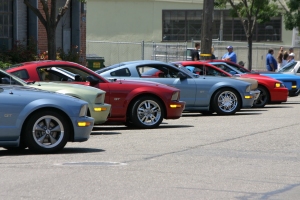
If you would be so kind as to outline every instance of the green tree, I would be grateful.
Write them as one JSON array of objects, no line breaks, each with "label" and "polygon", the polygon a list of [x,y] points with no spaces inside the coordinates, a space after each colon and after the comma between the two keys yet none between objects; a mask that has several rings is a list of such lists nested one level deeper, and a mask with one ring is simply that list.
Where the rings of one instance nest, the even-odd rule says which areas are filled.
[{"label": "green tree", "polygon": [[278,5],[274,3],[277,0],[238,0],[240,1],[232,0],[215,0],[215,7],[221,8],[225,8],[227,3],[231,6],[230,11],[232,17],[237,17],[239,18],[244,29],[245,34],[247,39],[248,47],[248,61],[249,67],[248,65],[249,70],[252,70],[252,49],[253,37],[253,33],[256,23],[263,23],[269,21],[271,17],[278,15]]},{"label": "green tree", "polygon": [[[57,2],[60,0],[50,0],[50,8],[48,5],[48,0],[38,0],[41,2],[42,6],[43,13],[37,8],[32,5],[29,1],[30,0],[24,0],[24,2],[29,9],[33,11],[33,12],[38,18],[45,28],[46,30],[47,35],[48,53],[48,59],[53,60],[57,59],[56,58],[56,29],[59,22],[63,16],[66,12],[69,6],[71,0],[64,0],[65,2],[64,6],[59,8],[57,8]],[[85,3],[87,1],[85,0],[78,0]]]},{"label": "green tree", "polygon": [[300,0],[290,0],[284,4],[285,2],[280,1],[280,3],[283,7],[286,12],[285,12],[284,16],[284,20],[285,28],[288,30],[293,30],[293,28],[299,28],[300,26]]}]

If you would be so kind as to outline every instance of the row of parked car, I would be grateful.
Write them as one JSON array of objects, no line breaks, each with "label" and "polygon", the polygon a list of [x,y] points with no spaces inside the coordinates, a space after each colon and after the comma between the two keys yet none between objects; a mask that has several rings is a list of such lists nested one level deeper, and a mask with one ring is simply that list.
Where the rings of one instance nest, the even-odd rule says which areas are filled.
[{"label": "row of parked car", "polygon": [[77,142],[87,141],[94,124],[124,124],[131,127],[146,128],[155,128],[159,126],[163,119],[179,119],[183,112],[199,112],[206,115],[216,113],[220,115],[232,115],[242,108],[263,107],[269,103],[279,103],[287,101],[288,96],[297,96],[300,91],[300,77],[292,74],[276,73],[251,73],[246,69],[232,62],[220,60],[192,61],[181,61],[170,63],[151,60],[141,60],[120,63],[94,71],[76,63],[64,61],[52,61],[48,60],[22,63],[12,66],[7,71],[0,70],[0,146],[9,149],[19,149],[28,148],[34,152],[45,153],[53,153],[63,148],[68,141]]}]

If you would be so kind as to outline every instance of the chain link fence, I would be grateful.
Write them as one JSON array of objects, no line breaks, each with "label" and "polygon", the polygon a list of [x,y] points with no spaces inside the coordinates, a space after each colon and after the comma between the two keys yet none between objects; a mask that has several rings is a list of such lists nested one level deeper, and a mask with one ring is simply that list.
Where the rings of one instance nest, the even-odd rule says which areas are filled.
[{"label": "chain link fence", "polygon": [[[192,49],[196,41],[179,43],[169,43],[139,42],[121,42],[99,41],[93,41],[87,40],[87,55],[91,54],[96,55],[100,57],[104,57],[105,62],[105,66],[107,66],[121,62],[135,60],[158,60],[166,62],[185,60],[189,60],[189,53],[188,49]],[[276,44],[258,43],[253,43],[252,52],[252,70],[265,70],[265,60],[267,53],[270,48],[274,49],[274,56],[276,59],[280,46],[283,46],[284,50],[287,51],[289,50],[290,46],[285,46]],[[227,51],[226,47],[230,45],[234,47],[234,51],[237,55],[237,62],[242,61],[245,63],[245,67],[248,67],[248,46],[246,42],[237,42],[217,41],[213,41],[212,45],[214,50],[214,54],[217,58],[221,58]],[[300,48],[295,48],[294,46],[295,60],[300,60]]]}]

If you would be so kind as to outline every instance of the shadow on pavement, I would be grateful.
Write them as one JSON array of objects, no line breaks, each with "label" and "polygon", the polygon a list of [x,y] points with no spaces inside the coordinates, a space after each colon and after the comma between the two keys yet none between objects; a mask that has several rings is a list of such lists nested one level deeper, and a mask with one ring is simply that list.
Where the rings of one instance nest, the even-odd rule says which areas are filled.
[{"label": "shadow on pavement", "polygon": [[[106,151],[101,149],[87,148],[69,147],[65,147],[65,148],[55,153],[50,153],[53,154],[67,154],[84,153],[90,153],[101,152]],[[42,154],[34,153],[28,149],[18,150],[11,150],[1,149],[0,152],[0,157],[3,156],[16,156],[33,155],[48,155],[46,154]]]},{"label": "shadow on pavement", "polygon": [[276,106],[270,105],[269,105],[265,107],[266,109],[279,108],[293,108],[293,106],[288,106],[280,105],[282,106],[278,105]]},{"label": "shadow on pavement", "polygon": [[102,132],[98,131],[94,128],[90,135],[114,135],[123,134],[119,132]]},{"label": "shadow on pavement", "polygon": [[[131,128],[124,126],[94,126],[93,131],[91,134],[92,135],[99,135],[104,134],[102,135],[117,134],[122,134],[118,132],[107,132],[109,133],[101,132],[102,131],[119,130],[148,130],[146,129],[139,128],[129,127]],[[168,125],[168,123],[162,123],[159,127],[151,129],[152,130],[168,128],[180,128],[193,127],[195,126],[187,125]],[[96,132],[94,131],[100,131],[98,132],[94,133]]]}]

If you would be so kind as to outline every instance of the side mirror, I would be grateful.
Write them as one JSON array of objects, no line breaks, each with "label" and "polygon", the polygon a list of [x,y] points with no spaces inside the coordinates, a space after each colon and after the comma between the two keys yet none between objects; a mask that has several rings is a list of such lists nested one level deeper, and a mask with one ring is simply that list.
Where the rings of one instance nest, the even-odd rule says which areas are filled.
[{"label": "side mirror", "polygon": [[186,79],[188,77],[186,75],[181,72],[178,72],[177,77],[181,79]]},{"label": "side mirror", "polygon": [[99,81],[96,77],[92,76],[87,76],[86,81],[91,83],[92,84],[97,84]]},{"label": "side mirror", "polygon": [[229,72],[231,75],[235,75],[237,73],[235,71],[231,71]]}]

